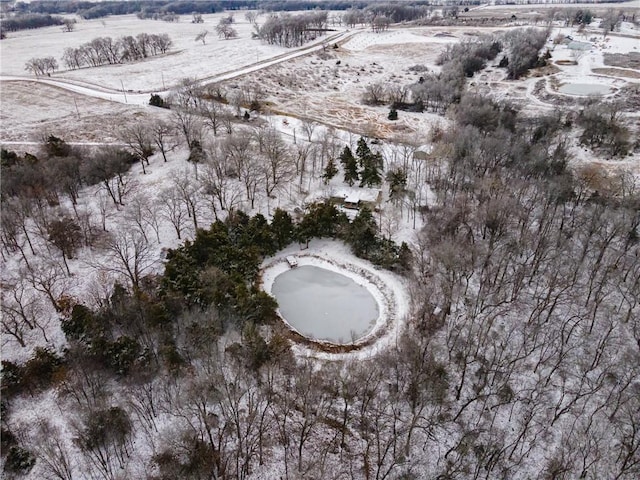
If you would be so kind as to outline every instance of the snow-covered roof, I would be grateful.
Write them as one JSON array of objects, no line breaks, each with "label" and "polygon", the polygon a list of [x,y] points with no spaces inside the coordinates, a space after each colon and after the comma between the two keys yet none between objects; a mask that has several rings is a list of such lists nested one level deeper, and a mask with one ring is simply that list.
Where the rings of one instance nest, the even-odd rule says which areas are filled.
[{"label": "snow-covered roof", "polygon": [[377,189],[367,188],[335,187],[331,192],[331,197],[343,198],[345,202],[357,204],[359,201],[370,202],[376,202],[381,191]]},{"label": "snow-covered roof", "polygon": [[575,41],[571,41],[567,46],[567,48],[574,50],[589,50],[593,47],[591,43]]}]

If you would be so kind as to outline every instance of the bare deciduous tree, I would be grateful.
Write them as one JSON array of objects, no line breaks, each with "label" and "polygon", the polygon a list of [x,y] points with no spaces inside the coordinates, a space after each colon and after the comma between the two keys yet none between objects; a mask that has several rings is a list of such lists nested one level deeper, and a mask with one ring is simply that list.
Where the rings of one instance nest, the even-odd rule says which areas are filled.
[{"label": "bare deciduous tree", "polygon": [[46,333],[47,321],[47,314],[38,296],[31,291],[27,290],[23,280],[9,280],[2,283],[2,299],[1,306],[2,314],[1,318],[2,324],[2,333],[13,337],[19,344],[22,348],[26,346],[25,342],[27,331],[31,331],[37,328],[41,331],[44,339],[48,341]]},{"label": "bare deciduous tree", "polygon": [[201,209],[200,200],[200,186],[197,177],[193,180],[187,170],[174,177],[173,184],[173,188],[179,196],[185,207],[187,212],[187,216],[192,220],[194,227],[194,232],[196,232],[198,228],[198,221],[197,219]]},{"label": "bare deciduous tree", "polygon": [[167,162],[167,153],[172,152],[177,146],[177,142],[175,136],[175,130],[174,126],[161,120],[159,120],[151,125],[150,129],[152,140],[162,155],[164,162]]},{"label": "bare deciduous tree", "polygon": [[218,148],[214,147],[209,149],[208,161],[205,164],[204,173],[200,178],[200,182],[202,186],[202,192],[209,200],[210,207],[214,214],[216,221],[218,218],[218,209],[225,211],[230,211],[237,207],[241,200],[242,194],[240,184],[235,178],[231,178],[232,167],[228,164],[229,160]]},{"label": "bare deciduous tree", "polygon": [[363,103],[370,105],[378,105],[386,101],[387,94],[387,90],[384,84],[378,82],[378,83],[369,84],[365,89],[365,92],[363,96]]},{"label": "bare deciduous tree", "polygon": [[175,187],[168,187],[161,192],[158,200],[161,202],[160,211],[161,216],[171,223],[175,230],[178,239],[182,239],[182,234],[188,220],[188,216],[183,207],[183,203],[179,193]]},{"label": "bare deciduous tree", "polygon": [[226,113],[226,108],[220,103],[214,100],[207,101],[202,101],[199,112],[204,118],[204,122],[212,131],[214,135],[217,135],[222,122],[222,120]]},{"label": "bare deciduous tree", "polygon": [[151,271],[156,263],[156,254],[153,248],[141,233],[136,231],[121,231],[112,235],[106,242],[105,248],[111,260],[102,267],[108,270],[123,276],[129,280],[134,288],[138,288],[141,280],[143,276]]},{"label": "bare deciduous tree", "polygon": [[195,42],[202,41],[203,46],[206,42],[206,36],[208,35],[208,31],[207,30],[202,30],[195,38]]},{"label": "bare deciduous tree", "polygon": [[63,25],[62,30],[65,32],[72,32],[75,28],[77,21],[76,19],[70,19],[68,18],[63,20]]},{"label": "bare deciduous tree", "polygon": [[21,270],[21,276],[27,280],[36,291],[43,293],[57,312],[61,312],[62,308],[59,302],[60,298],[67,292],[68,283],[66,273],[61,265],[50,260],[47,260],[35,263],[32,263],[30,267]]},{"label": "bare deciduous tree", "polygon": [[143,170],[143,174],[146,174],[145,163],[149,165],[149,158],[154,152],[153,143],[155,142],[151,132],[147,126],[141,123],[137,123],[123,128],[118,132],[118,137],[129,149],[138,160],[139,160]]},{"label": "bare deciduous tree", "polygon": [[216,28],[216,32],[220,38],[224,38],[226,40],[233,38],[237,38],[238,34],[237,29],[233,28],[227,18],[221,18]]},{"label": "bare deciduous tree", "polygon": [[58,63],[54,57],[45,57],[43,58],[33,58],[26,62],[25,66],[25,70],[32,72],[34,75],[38,76],[49,75],[54,72],[58,69]]},{"label": "bare deciduous tree", "polygon": [[289,149],[278,131],[272,128],[260,129],[256,131],[256,137],[258,142],[259,150],[265,161],[262,167],[265,191],[268,197],[272,196],[275,189],[285,181],[290,178],[293,171],[293,163]]},{"label": "bare deciduous tree", "polygon": [[36,446],[36,454],[42,465],[42,469],[48,478],[59,480],[73,480],[74,468],[73,460],[68,447],[65,442],[59,428],[51,424],[49,420],[45,419],[39,422],[37,430],[38,439],[34,443]]}]

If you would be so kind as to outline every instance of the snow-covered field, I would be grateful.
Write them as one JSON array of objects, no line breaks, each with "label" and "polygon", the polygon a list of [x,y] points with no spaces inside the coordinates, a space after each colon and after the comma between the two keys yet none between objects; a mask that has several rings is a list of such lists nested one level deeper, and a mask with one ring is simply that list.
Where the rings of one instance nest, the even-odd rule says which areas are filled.
[{"label": "snow-covered field", "polygon": [[[25,75],[24,65],[30,58],[52,56],[57,59],[61,70],[55,77],[86,82],[100,87],[121,90],[123,84],[125,90],[161,91],[169,88],[185,77],[202,78],[234,70],[288,52],[285,48],[265,44],[250,37],[254,27],[240,13],[234,16],[238,39],[220,40],[214,30],[220,19],[228,14],[219,14],[203,15],[204,23],[193,24],[189,16],[182,16],[179,22],[167,22],[155,20],[140,20],[134,15],[111,17],[103,19],[85,20],[79,19],[73,32],[62,32],[58,26],[12,33],[0,45],[2,59],[0,70],[1,75]],[[136,35],[140,33],[157,34],[167,33],[174,43],[167,54],[149,58],[142,62],[70,70],[66,70],[61,59],[66,47],[77,47],[95,38],[109,36],[114,39],[127,35]],[[204,43],[195,41],[195,37],[204,30],[209,31]]]},{"label": "snow-covered field", "polygon": [[[194,25],[185,15],[178,24],[138,19],[132,16],[78,22],[75,32],[62,33],[58,27],[16,33],[0,43],[0,75],[13,78],[25,76],[24,62],[33,56],[60,56],[66,46],[76,46],[98,36],[149,33],[168,33],[175,43],[171,53],[139,63],[60,72],[45,81],[1,80],[0,143],[12,150],[38,152],[38,143],[45,132],[79,144],[118,143],[117,130],[123,126],[147,123],[154,119],[172,120],[172,112],[145,105],[150,91],[165,91],[187,76],[203,81],[229,74],[237,77],[224,81],[230,91],[247,82],[259,82],[266,92],[270,112],[252,116],[252,122],[240,128],[248,134],[260,121],[280,131],[294,153],[325,138],[335,142],[337,154],[347,143],[353,150],[360,134],[386,139],[373,148],[384,154],[385,167],[402,164],[411,165],[409,183],[419,195],[419,206],[429,206],[435,199],[413,156],[415,149],[429,151],[430,134],[450,120],[437,114],[401,112],[397,123],[387,120],[388,107],[367,107],[360,101],[366,85],[377,82],[401,87],[417,81],[421,74],[408,69],[420,63],[437,72],[436,58],[446,45],[476,34],[494,31],[463,28],[394,28],[378,35],[367,31],[340,32],[339,48],[317,46],[315,52],[295,51],[295,58],[288,59],[289,50],[264,44],[250,38],[252,28],[240,12],[235,15],[239,39],[218,40],[213,29],[221,15],[206,15],[204,24]],[[349,360],[366,360],[393,344],[406,324],[412,303],[406,283],[394,274],[375,269],[370,263],[354,258],[344,244],[315,239],[303,253],[296,243],[265,262],[264,287],[268,291],[286,255],[299,254],[307,264],[333,268],[358,280],[365,274],[383,311],[373,336],[377,339],[358,351],[339,355],[324,353],[296,344],[292,350],[301,358]],[[134,206],[159,206],[163,192],[184,181],[201,190],[185,147],[172,151],[166,164],[158,153],[151,157],[146,174],[137,163],[127,176],[131,190],[125,206],[115,206],[97,185],[80,191],[76,214],[104,215],[107,232],[134,231]],[[623,85],[640,83],[638,77],[594,74],[593,69],[604,68],[603,53],[637,51],[640,32],[625,24],[624,36],[610,35],[605,39],[596,30],[576,39],[593,42],[593,48],[577,58],[566,46],[549,43],[555,70],[545,82],[546,92],[560,96],[556,87],[563,83],[594,83],[607,85],[618,91]],[[98,297],[107,295],[117,276],[109,267],[110,257],[102,250],[85,248],[68,260],[71,276],[62,275],[56,288],[89,305]],[[294,177],[271,197],[260,191],[254,210],[245,199],[237,205],[251,214],[261,212],[268,217],[276,206],[293,210],[327,194],[330,188],[343,185],[340,175],[325,186],[318,170],[313,175]],[[28,291],[36,300],[42,327],[27,332],[25,348],[8,335],[2,337],[2,358],[20,363],[31,357],[36,347],[48,345],[60,352],[67,344],[56,312],[39,293]],[[502,70],[490,67],[471,80],[470,89],[517,101],[531,112],[549,112],[557,108],[552,101],[536,97],[533,90],[538,78],[534,77],[515,82],[507,81]],[[26,431],[37,421],[49,416],[58,423],[70,445],[71,435],[55,391],[18,401],[12,407],[13,424]],[[383,232],[396,241],[413,242],[422,225],[407,205],[397,208],[386,202],[378,219]],[[173,248],[194,235],[194,224],[187,221],[180,241],[167,218],[158,218],[157,233],[147,228],[152,251],[146,272],[161,272],[164,249]],[[612,163],[597,157],[570,139],[574,163],[611,164],[640,173],[640,159],[635,155]],[[29,288],[24,267],[17,254],[2,261],[2,282],[20,282]],[[27,255],[36,270],[49,268],[45,257],[54,256],[51,246],[41,237],[33,245],[38,255]],[[145,462],[153,453],[140,432],[135,451],[143,454],[126,473],[142,475]],[[206,199],[199,197],[198,222],[204,227],[216,218]],[[205,45],[193,39],[202,29],[210,30]],[[576,35],[574,30],[556,27],[550,38],[559,33]],[[74,209],[66,199],[57,211],[69,213]],[[159,430],[170,437],[172,432],[168,421]],[[224,133],[208,142],[210,147],[225,138]],[[37,466],[29,478],[41,478]],[[504,420],[505,432],[514,429]],[[382,186],[385,200],[389,185]],[[448,433],[438,432],[439,438],[446,438]],[[577,65],[564,64],[577,59]]]}]

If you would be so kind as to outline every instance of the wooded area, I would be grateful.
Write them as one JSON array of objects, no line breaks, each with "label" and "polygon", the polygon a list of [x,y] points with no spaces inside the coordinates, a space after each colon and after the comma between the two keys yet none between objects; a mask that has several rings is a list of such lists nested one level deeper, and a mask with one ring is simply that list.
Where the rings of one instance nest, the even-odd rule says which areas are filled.
[{"label": "wooded area", "polygon": [[[98,297],[97,310],[64,297],[65,261],[81,246],[95,241],[97,217],[76,212],[58,220],[46,214],[62,194],[74,199],[82,182],[102,183],[114,202],[132,208],[156,208],[127,197],[126,169],[138,159],[130,154],[104,151],[81,162],[61,139],[47,138],[45,160],[3,152],[3,254],[21,252],[25,268],[22,282],[3,287],[3,334],[19,337],[24,329],[39,328],[41,300],[24,294],[32,286],[58,309],[70,348],[62,355],[41,349],[23,366],[3,361],[3,441],[9,450],[6,469],[28,469],[36,457],[53,472],[72,471],[69,448],[78,449],[87,467],[110,479],[137,454],[132,439],[144,437],[155,449],[148,478],[246,478],[273,462],[282,465],[285,478],[336,476],[386,478],[417,473],[449,478],[462,476],[517,477],[520,472],[539,472],[543,478],[595,477],[606,471],[614,478],[632,478],[639,472],[638,393],[640,283],[638,229],[640,222],[640,193],[630,177],[589,170],[568,171],[561,117],[526,118],[487,99],[464,97],[456,114],[456,126],[443,132],[426,164],[427,180],[437,194],[437,204],[426,212],[425,227],[403,270],[411,278],[414,306],[409,325],[395,347],[365,361],[319,363],[293,358],[274,314],[275,302],[257,288],[260,259],[295,240],[301,242],[316,236],[344,238],[362,255],[378,251],[377,224],[365,209],[351,223],[330,204],[317,204],[297,223],[285,211],[275,210],[272,221],[235,212],[197,233],[193,241],[168,254],[164,276],[148,276],[148,225],[125,236],[115,235],[101,243],[128,282]],[[11,431],[11,404],[20,396],[36,395],[55,386],[60,405],[75,405],[74,445],[61,444],[54,425],[44,424],[19,437]],[[170,442],[158,424],[173,425]],[[362,141],[357,156],[369,155]],[[49,246],[33,257],[35,245]],[[150,214],[133,217],[149,223]],[[56,178],[44,169],[53,164]]]}]

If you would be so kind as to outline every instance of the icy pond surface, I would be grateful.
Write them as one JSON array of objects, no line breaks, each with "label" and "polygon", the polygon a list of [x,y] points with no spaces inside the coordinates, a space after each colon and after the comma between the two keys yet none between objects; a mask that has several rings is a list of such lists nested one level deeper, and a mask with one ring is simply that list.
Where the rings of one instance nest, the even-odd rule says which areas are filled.
[{"label": "icy pond surface", "polygon": [[574,95],[604,95],[610,93],[611,89],[607,85],[594,84],[568,83],[570,84],[565,84],[559,87],[558,91],[565,94]]},{"label": "icy pond surface", "polygon": [[344,275],[314,266],[301,266],[284,272],[275,278],[271,292],[278,302],[281,316],[300,333],[308,338],[342,344],[347,344],[364,336],[372,330],[379,315],[378,303],[365,287],[359,285]]}]

